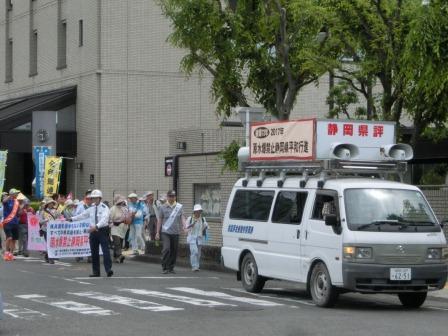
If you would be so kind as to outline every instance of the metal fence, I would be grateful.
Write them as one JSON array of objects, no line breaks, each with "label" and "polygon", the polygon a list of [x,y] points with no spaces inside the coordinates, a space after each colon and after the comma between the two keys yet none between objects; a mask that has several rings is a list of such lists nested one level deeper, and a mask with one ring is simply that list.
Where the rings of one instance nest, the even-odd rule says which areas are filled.
[{"label": "metal fence", "polygon": [[[448,219],[448,185],[421,185],[423,186],[418,186],[422,191],[425,195],[434,211],[439,221],[446,220]],[[444,228],[445,234],[448,238],[448,225]]]}]

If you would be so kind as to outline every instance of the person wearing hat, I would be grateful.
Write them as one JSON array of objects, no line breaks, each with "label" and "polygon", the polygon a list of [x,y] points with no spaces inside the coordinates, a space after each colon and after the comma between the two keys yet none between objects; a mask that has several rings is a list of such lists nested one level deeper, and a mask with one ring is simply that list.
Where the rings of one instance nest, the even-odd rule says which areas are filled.
[{"label": "person wearing hat", "polygon": [[176,193],[174,190],[170,190],[167,194],[167,202],[159,208],[159,219],[157,223],[157,227],[156,240],[162,239],[163,246],[162,251],[162,274],[175,273],[174,269],[176,261],[179,241],[179,236],[185,226],[185,218],[182,204],[176,202]]},{"label": "person wearing hat", "polygon": [[132,193],[128,195],[128,207],[130,214],[132,217],[132,221],[130,225],[129,238],[134,255],[139,255],[139,249],[144,250],[145,248],[145,242],[142,235],[143,229],[144,216],[145,208],[144,203],[138,200],[138,194]]},{"label": "person wearing hat", "polygon": [[76,210],[76,206],[73,200],[69,199],[67,199],[64,204],[62,213],[65,219],[67,220],[72,217],[75,216]]},{"label": "person wearing hat", "polygon": [[125,237],[128,230],[128,225],[126,224],[129,212],[127,207],[126,200],[122,195],[116,195],[114,199],[114,205],[111,207],[110,212],[109,220],[111,224],[111,234],[113,241],[113,253],[114,261],[118,263],[123,263],[125,258],[122,254],[122,249],[123,241]]},{"label": "person wearing hat", "polygon": [[[83,212],[91,206],[92,202],[90,197],[89,196],[93,190],[89,189],[85,192],[83,200],[81,201],[78,200],[75,213],[74,212],[74,216],[82,214]],[[78,262],[79,262],[84,259],[81,257],[77,257],[74,259]],[[91,259],[90,255],[87,259],[87,263],[91,263]]]},{"label": "person wearing hat", "polygon": [[[47,226],[49,221],[53,221],[59,219],[60,213],[56,210],[58,205],[57,201],[56,201],[51,198],[45,198],[43,208],[40,214],[40,235],[44,237],[45,241],[47,241]],[[48,257],[48,252],[45,252],[44,257],[46,262],[51,263],[49,264],[54,264],[54,260]]]},{"label": "person wearing hat", "polygon": [[202,215],[203,210],[201,204],[196,204],[193,208],[193,215],[187,218],[186,225],[188,232],[187,238],[187,242],[190,248],[190,258],[191,266],[193,271],[199,271],[200,267],[201,248],[203,243],[204,235],[208,227],[208,223]]},{"label": "person wearing hat", "polygon": [[3,228],[6,237],[4,259],[6,261],[10,261],[14,260],[13,254],[16,242],[19,238],[19,217],[18,219],[19,203],[17,197],[20,192],[19,190],[12,188],[9,192],[8,196],[4,197],[2,201],[3,205],[3,220],[1,225]]},{"label": "person wearing hat", "polygon": [[34,209],[30,205],[29,199],[24,196],[22,198],[19,193],[18,199],[20,204],[19,211],[19,224],[20,222],[19,229],[19,249],[18,254],[27,257],[29,256],[28,247],[28,214],[34,215],[35,213]]},{"label": "person wearing hat", "polygon": [[69,219],[69,221],[75,221],[89,218],[90,222],[90,226],[88,230],[90,234],[89,239],[92,258],[92,273],[89,277],[100,277],[100,263],[99,248],[101,247],[103,254],[103,262],[107,277],[111,277],[114,274],[112,270],[112,265],[109,248],[109,209],[102,201],[103,196],[101,190],[93,190],[88,197],[91,198],[92,205],[82,213]]},{"label": "person wearing hat", "polygon": [[150,240],[154,241],[156,233],[157,227],[157,221],[159,217],[159,213],[157,205],[154,199],[154,194],[152,191],[148,191],[143,195],[145,207],[145,230],[148,234]]}]

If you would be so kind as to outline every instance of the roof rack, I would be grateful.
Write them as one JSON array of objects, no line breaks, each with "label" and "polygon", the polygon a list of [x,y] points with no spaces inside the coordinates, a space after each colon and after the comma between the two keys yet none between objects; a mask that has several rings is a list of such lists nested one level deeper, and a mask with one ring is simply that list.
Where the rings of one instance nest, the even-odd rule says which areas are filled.
[{"label": "roof rack", "polygon": [[407,169],[407,163],[402,161],[347,161],[333,159],[335,160],[305,161],[300,161],[292,163],[291,161],[259,162],[251,162],[244,166],[245,178],[243,181],[243,186],[247,186],[249,178],[258,175],[257,186],[261,187],[266,175],[274,175],[279,177],[277,183],[278,187],[282,187],[287,175],[296,175],[301,176],[300,187],[304,188],[310,176],[320,176],[318,183],[318,187],[322,188],[328,177],[340,176],[345,177],[365,175],[377,175],[384,179],[388,175],[396,175],[403,181],[404,174]]}]

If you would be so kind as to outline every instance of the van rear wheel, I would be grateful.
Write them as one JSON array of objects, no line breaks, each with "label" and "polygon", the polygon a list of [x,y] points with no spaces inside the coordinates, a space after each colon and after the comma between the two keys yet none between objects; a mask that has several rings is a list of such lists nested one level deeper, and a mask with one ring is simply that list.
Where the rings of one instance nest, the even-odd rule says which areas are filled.
[{"label": "van rear wheel", "polygon": [[256,293],[261,292],[264,286],[266,279],[258,274],[258,268],[255,260],[252,254],[250,252],[244,256],[241,266],[241,278],[244,289],[249,292]]},{"label": "van rear wheel", "polygon": [[416,293],[400,293],[399,292],[398,297],[403,306],[409,308],[419,308],[425,301],[427,296],[427,292],[418,292]]},{"label": "van rear wheel", "polygon": [[316,305],[322,307],[332,307],[336,302],[338,298],[338,292],[336,288],[332,285],[331,279],[327,268],[324,263],[320,262],[314,266],[311,274],[310,281],[310,292],[313,300]]}]

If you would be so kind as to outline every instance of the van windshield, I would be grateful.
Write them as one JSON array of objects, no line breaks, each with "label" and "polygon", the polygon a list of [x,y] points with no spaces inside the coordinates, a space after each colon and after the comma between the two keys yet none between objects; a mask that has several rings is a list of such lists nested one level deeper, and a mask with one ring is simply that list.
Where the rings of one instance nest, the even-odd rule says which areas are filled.
[{"label": "van windshield", "polygon": [[440,231],[440,227],[432,213],[429,206],[421,193],[413,190],[389,189],[378,189],[349,189],[345,190],[345,207],[348,226],[350,230],[361,231],[378,231],[395,232],[399,231],[410,232],[436,232]]}]

